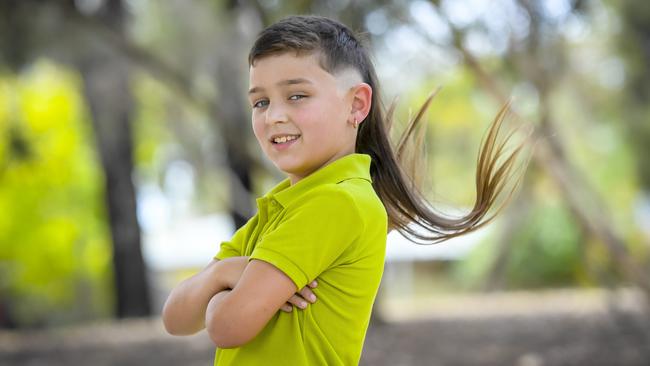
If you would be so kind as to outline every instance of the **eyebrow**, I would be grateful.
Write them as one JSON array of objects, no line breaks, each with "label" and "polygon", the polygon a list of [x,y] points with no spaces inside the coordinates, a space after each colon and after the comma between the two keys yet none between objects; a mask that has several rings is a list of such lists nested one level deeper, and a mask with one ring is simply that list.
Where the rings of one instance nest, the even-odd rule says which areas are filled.
[{"label": "eyebrow", "polygon": [[[304,84],[313,84],[310,80],[303,78],[297,78],[293,79],[290,79],[282,80],[276,83],[277,86],[289,85]],[[264,88],[258,87],[252,87],[248,92],[249,95],[264,90]]]}]

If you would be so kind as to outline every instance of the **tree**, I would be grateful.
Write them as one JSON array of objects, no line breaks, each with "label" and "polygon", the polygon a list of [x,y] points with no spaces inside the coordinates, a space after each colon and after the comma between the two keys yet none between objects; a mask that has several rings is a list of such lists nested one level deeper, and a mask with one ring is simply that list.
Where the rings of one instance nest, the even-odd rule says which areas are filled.
[{"label": "tree", "polygon": [[[137,221],[135,189],[132,179],[133,174],[132,131],[131,125],[133,100],[131,94],[129,82],[129,63],[123,57],[95,42],[88,42],[76,63],[83,77],[85,92],[92,116],[96,141],[105,175],[106,200],[111,234],[113,241],[113,260],[117,298],[117,317],[146,316],[151,314],[149,291],[141,248],[140,228]],[[123,26],[125,19],[122,1],[118,0],[108,0],[98,12],[97,19],[118,34],[124,36]]]}]

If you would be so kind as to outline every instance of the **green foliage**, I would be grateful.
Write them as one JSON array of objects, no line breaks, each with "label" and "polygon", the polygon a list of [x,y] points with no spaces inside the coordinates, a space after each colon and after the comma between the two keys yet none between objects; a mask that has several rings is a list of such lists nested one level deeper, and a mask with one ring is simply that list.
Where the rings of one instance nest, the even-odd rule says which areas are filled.
[{"label": "green foliage", "polygon": [[93,139],[81,100],[79,80],[75,75],[46,62],[38,62],[28,71],[20,75],[0,75],[0,257],[0,297],[8,308],[11,318],[20,326],[34,326],[60,323],[71,320],[95,317],[108,314],[111,308],[110,281],[110,264],[111,254],[103,205],[101,175],[92,144]]},{"label": "green foliage", "polygon": [[514,243],[506,274],[508,286],[517,287],[533,287],[576,284],[577,272],[582,266],[582,260],[580,256],[581,236],[570,214],[563,205],[554,204],[554,205],[540,205],[526,224],[514,239]]},{"label": "green foliage", "polygon": [[[506,267],[503,272],[505,276],[505,284],[507,288],[521,288],[581,285],[585,278],[584,263],[581,252],[582,238],[570,214],[562,204],[556,202],[540,204],[520,228],[514,236]],[[464,261],[459,262],[453,270],[454,277],[463,285],[469,287],[478,287],[487,279],[498,250],[495,237],[491,237],[487,241],[476,247]]]}]

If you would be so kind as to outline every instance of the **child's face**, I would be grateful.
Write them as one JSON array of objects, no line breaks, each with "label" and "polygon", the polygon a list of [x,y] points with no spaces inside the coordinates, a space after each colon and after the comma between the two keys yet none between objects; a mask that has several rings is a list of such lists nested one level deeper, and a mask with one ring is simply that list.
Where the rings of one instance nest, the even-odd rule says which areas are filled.
[{"label": "child's face", "polygon": [[335,76],[322,69],[315,54],[300,56],[290,53],[264,57],[257,60],[250,68],[250,85],[249,100],[252,107],[252,122],[254,133],[263,151],[277,167],[288,174],[293,184],[323,166],[343,156],[354,152],[355,147],[356,131],[351,124],[353,117],[351,87],[360,81],[359,77],[350,72]]}]

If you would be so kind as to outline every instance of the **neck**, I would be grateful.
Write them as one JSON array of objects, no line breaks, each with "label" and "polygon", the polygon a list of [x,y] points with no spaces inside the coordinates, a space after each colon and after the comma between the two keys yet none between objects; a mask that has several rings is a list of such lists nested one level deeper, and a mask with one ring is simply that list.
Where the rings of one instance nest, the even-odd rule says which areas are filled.
[{"label": "neck", "polygon": [[355,153],[354,147],[340,151],[314,169],[306,173],[296,174],[290,173],[288,176],[292,186],[298,182],[313,173],[342,157]]}]

